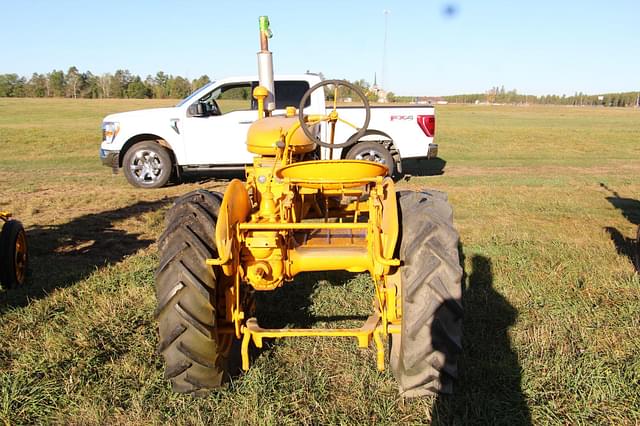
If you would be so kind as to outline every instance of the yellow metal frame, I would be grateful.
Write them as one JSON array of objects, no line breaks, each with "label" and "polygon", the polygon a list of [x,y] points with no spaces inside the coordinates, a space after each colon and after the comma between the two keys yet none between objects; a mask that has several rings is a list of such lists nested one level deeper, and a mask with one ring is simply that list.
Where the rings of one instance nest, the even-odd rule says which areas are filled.
[{"label": "yellow metal frame", "polygon": [[243,335],[241,349],[242,363],[242,367],[245,371],[249,369],[249,344],[251,340],[257,348],[263,348],[263,338],[306,337],[355,337],[360,348],[368,348],[372,339],[376,347],[376,355],[377,367],[380,371],[384,371],[384,332],[380,322],[380,317],[378,311],[368,318],[361,328],[338,328],[334,329],[318,328],[296,329],[264,329],[259,326],[256,318],[250,318],[246,323],[243,329]]},{"label": "yellow metal frame", "polygon": [[[334,161],[310,162],[290,173],[284,172],[314,146],[314,142],[301,140],[299,132],[292,141],[301,124],[297,121],[283,121],[281,117],[267,118],[264,103],[267,91],[258,86],[254,91],[260,120],[272,120],[274,126],[293,123],[281,132],[281,140],[275,143],[270,138],[279,131],[275,127],[269,128],[271,121],[263,121],[255,129],[265,130],[264,136],[258,131],[251,134],[253,146],[262,154],[255,157],[253,167],[247,167],[247,183],[234,179],[227,188],[219,212],[215,238],[218,249],[218,259],[207,259],[207,264],[219,268],[226,278],[223,292],[226,306],[224,318],[219,318],[218,333],[231,333],[241,340],[242,368],[249,369],[249,342],[262,348],[263,339],[302,336],[356,337],[359,347],[367,348],[374,341],[378,369],[384,370],[384,342],[388,334],[400,332],[401,313],[399,276],[396,268],[400,263],[394,256],[398,232],[397,208],[394,184],[390,178],[383,177],[378,164],[354,161]],[[262,329],[255,318],[246,318],[241,298],[244,286],[251,286],[258,291],[273,290],[302,272],[340,269],[356,272],[370,271],[375,289],[375,310],[361,327],[328,329]],[[314,116],[309,118],[310,123],[340,120],[334,110],[329,116]],[[322,164],[324,176],[320,176],[314,164]]]}]

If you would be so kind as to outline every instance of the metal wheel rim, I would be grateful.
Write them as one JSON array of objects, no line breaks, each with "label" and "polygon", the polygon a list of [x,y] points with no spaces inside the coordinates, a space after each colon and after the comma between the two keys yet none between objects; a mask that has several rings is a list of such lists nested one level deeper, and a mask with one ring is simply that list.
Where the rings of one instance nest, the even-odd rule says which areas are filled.
[{"label": "metal wheel rim", "polygon": [[152,184],[158,181],[164,170],[164,165],[162,159],[157,152],[147,149],[142,149],[135,152],[132,158],[130,166],[129,166],[133,177],[139,182],[144,185]]},{"label": "metal wheel rim", "polygon": [[15,245],[15,249],[14,266],[16,277],[16,282],[19,284],[23,284],[26,278],[27,262],[27,249],[26,236],[24,230],[18,233]]},{"label": "metal wheel rim", "polygon": [[378,151],[374,150],[368,150],[361,153],[358,153],[355,157],[356,160],[363,160],[375,162],[386,165],[386,161],[382,155],[380,155]]}]

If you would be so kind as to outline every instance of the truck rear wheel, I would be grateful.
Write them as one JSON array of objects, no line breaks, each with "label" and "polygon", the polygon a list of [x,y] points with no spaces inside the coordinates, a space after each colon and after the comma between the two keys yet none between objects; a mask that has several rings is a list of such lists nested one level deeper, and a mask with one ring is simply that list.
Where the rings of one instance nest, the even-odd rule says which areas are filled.
[{"label": "truck rear wheel", "polygon": [[166,185],[172,175],[173,167],[171,156],[165,147],[156,142],[150,141],[141,141],[131,146],[124,155],[123,162],[123,168],[124,174],[131,185],[142,188],[158,188]]},{"label": "truck rear wheel", "polygon": [[396,166],[395,161],[392,155],[381,143],[368,141],[363,141],[355,144],[344,157],[347,159],[363,160],[377,162],[383,164],[388,167],[389,171],[388,175],[392,177],[396,174]]},{"label": "truck rear wheel", "polygon": [[398,269],[401,276],[401,296],[402,310],[401,333],[392,335],[391,368],[399,383],[402,396],[411,397],[452,392],[453,381],[457,376],[457,360],[462,348],[462,316],[461,285],[462,271],[458,256],[458,235],[453,226],[452,211],[443,193],[415,192],[398,192],[398,201],[401,218],[401,237],[399,254],[402,264]]},{"label": "truck rear wheel", "polygon": [[22,223],[16,220],[9,220],[4,223],[0,236],[0,282],[5,288],[9,288],[24,284],[26,280],[28,260],[27,244],[26,235]]},{"label": "truck rear wheel", "polygon": [[166,229],[159,239],[160,264],[156,272],[157,319],[159,331],[158,353],[162,354],[165,362],[165,378],[170,380],[174,391],[199,395],[223,384],[229,373],[229,345],[224,345],[217,333],[218,327],[216,286],[220,271],[205,264],[206,259],[218,257],[214,239],[216,222],[222,195],[202,190],[197,190],[180,197],[166,216]]}]

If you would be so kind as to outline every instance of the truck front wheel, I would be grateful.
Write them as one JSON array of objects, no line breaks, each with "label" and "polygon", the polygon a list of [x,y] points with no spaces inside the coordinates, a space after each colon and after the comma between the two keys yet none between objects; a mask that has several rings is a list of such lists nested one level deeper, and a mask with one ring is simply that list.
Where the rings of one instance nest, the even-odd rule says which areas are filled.
[{"label": "truck front wheel", "polygon": [[364,141],[356,143],[348,152],[345,157],[347,159],[364,160],[376,162],[383,164],[389,168],[389,176],[393,177],[396,172],[396,167],[395,162],[391,154],[381,143]]},{"label": "truck front wheel", "polygon": [[155,142],[151,141],[142,141],[135,144],[125,153],[123,161],[123,168],[125,176],[131,185],[142,188],[158,188],[164,186],[169,180],[171,176],[173,167],[171,157],[167,149]]}]

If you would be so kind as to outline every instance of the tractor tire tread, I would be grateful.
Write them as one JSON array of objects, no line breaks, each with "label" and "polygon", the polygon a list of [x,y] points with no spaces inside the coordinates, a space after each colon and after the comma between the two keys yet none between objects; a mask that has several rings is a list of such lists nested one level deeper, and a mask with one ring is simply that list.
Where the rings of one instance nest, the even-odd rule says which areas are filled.
[{"label": "tractor tire tread", "polygon": [[434,191],[418,192],[402,191],[397,193],[401,225],[401,235],[398,254],[403,263],[399,270],[401,277],[402,320],[401,333],[393,336],[391,359],[392,370],[398,381],[402,396],[411,397],[452,392],[453,381],[457,376],[457,359],[461,351],[462,321],[462,271],[458,257],[458,235],[453,226],[453,215],[445,194]]},{"label": "tractor tire tread", "polygon": [[216,284],[217,276],[213,269],[205,263],[206,259],[217,256],[217,252],[214,239],[216,222],[221,198],[219,194],[198,190],[178,198],[175,205],[166,213],[166,229],[160,237],[158,245],[160,260],[156,273],[156,291],[157,303],[156,316],[159,332],[158,353],[163,356],[165,365],[165,377],[171,382],[173,391],[200,396],[205,394],[211,389],[221,386],[227,377],[228,356],[219,350],[216,331]]}]

